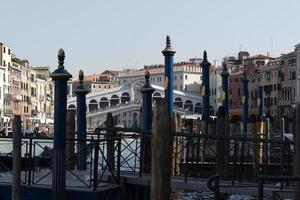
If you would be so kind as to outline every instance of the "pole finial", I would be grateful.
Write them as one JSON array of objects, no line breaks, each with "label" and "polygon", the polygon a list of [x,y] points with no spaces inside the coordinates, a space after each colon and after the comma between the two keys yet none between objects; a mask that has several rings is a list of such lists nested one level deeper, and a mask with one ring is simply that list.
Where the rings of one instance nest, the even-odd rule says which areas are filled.
[{"label": "pole finial", "polygon": [[206,61],[207,61],[207,54],[206,50],[204,50],[203,55],[203,60]]},{"label": "pole finial", "polygon": [[79,77],[78,75],[79,79],[79,83],[82,84],[83,84],[84,74],[84,73],[81,69],[79,72]]},{"label": "pole finial", "polygon": [[171,48],[171,40],[169,35],[167,35],[166,40],[166,46],[167,48]]},{"label": "pole finial", "polygon": [[58,61],[59,65],[58,68],[62,68],[63,70],[64,66],[65,52],[64,51],[61,47],[58,52]]},{"label": "pole finial", "polygon": [[145,82],[148,83],[149,83],[150,75],[149,71],[147,70],[145,73]]},{"label": "pole finial", "polygon": [[164,50],[161,52],[165,55],[174,55],[175,53],[175,52],[172,48],[170,36],[168,34],[166,37],[166,46]]}]

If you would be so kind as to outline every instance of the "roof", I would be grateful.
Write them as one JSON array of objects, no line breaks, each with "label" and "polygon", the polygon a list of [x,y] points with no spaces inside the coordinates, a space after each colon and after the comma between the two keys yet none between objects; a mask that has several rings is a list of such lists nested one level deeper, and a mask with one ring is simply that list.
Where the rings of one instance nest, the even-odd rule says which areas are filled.
[{"label": "roof", "polygon": [[258,55],[255,55],[245,58],[245,60],[250,59],[274,59],[276,58],[272,57],[260,54],[256,54]]},{"label": "roof", "polygon": [[33,70],[50,70],[50,66],[39,66],[37,67],[32,67]]},{"label": "roof", "polygon": [[100,74],[110,74],[115,76],[119,74],[121,71],[111,70],[106,70]]}]

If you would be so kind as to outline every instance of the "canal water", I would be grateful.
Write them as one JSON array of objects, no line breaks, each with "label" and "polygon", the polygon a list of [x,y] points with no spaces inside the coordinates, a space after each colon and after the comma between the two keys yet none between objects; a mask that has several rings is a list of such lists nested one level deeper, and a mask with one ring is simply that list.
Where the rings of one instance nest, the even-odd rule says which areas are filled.
[{"label": "canal water", "polygon": [[[173,191],[171,195],[171,200],[215,200],[214,195],[214,193],[210,192],[189,191],[176,190],[177,191]],[[247,195],[242,195],[232,194],[226,199],[231,200],[254,200],[257,198]]]}]

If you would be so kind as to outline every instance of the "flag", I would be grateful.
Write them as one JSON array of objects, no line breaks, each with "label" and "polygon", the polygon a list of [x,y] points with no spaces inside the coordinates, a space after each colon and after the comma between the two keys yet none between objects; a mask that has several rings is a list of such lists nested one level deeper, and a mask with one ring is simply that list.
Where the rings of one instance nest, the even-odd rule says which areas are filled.
[{"label": "flag", "polygon": [[225,93],[222,89],[220,92],[220,99],[222,102],[225,98]]},{"label": "flag", "polygon": [[164,82],[164,88],[165,90],[169,88],[168,87],[169,81],[167,76],[166,75]]},{"label": "flag", "polygon": [[260,106],[261,104],[261,99],[259,98],[257,98],[257,106]]},{"label": "flag", "polygon": [[203,84],[200,88],[200,94],[201,96],[205,96],[205,86]]}]

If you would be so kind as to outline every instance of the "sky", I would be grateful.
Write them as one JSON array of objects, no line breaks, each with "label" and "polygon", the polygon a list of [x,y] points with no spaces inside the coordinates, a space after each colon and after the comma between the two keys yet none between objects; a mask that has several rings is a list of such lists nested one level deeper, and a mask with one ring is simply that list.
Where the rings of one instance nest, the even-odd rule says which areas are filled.
[{"label": "sky", "polygon": [[299,12],[300,6],[300,0],[184,0],[73,0],[28,0],[24,1],[10,0],[0,0],[1,15],[0,26],[0,41],[10,46],[17,57],[28,59],[32,66],[53,66],[52,71],[57,65],[57,53],[60,47],[64,49],[66,55],[65,68],[73,74],[77,74],[81,68],[87,74],[103,71],[107,69],[116,70],[127,68],[141,68],[145,65],[156,64],[162,64],[164,60],[161,52],[165,46],[165,38],[168,33],[171,38],[173,47],[176,51],[174,62],[185,61],[193,57],[201,57],[204,50],[208,51],[208,58],[211,63],[216,59],[219,64],[224,56],[236,55],[239,50],[247,50],[252,54],[265,54],[269,52],[274,56],[278,56],[282,53],[286,53],[294,49],[294,45],[300,43],[300,16]]}]

